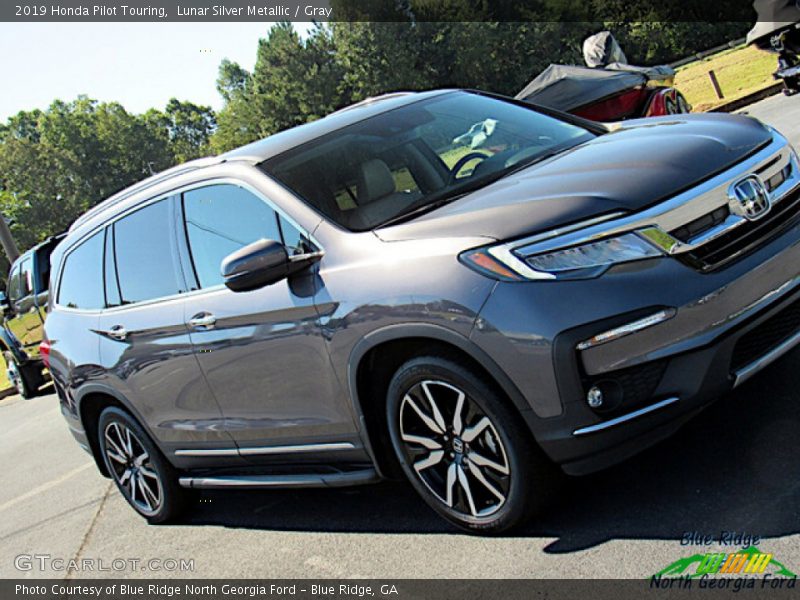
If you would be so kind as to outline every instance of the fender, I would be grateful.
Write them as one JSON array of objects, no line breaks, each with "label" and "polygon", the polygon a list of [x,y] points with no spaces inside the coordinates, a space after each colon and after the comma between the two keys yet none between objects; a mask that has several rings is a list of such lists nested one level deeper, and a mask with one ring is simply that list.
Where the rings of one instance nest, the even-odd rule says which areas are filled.
[{"label": "fender", "polygon": [[500,367],[483,350],[462,334],[442,326],[428,323],[393,324],[366,334],[354,347],[349,357],[347,378],[350,396],[354,411],[358,418],[362,431],[364,427],[364,418],[356,382],[358,367],[361,361],[368,351],[385,342],[410,338],[431,338],[455,346],[485,368],[494,379],[527,421],[532,417],[532,409],[520,391]]},{"label": "fender", "polygon": [[72,393],[75,403],[79,418],[81,414],[81,403],[86,396],[93,394],[100,394],[112,397],[125,407],[124,408],[130,412],[142,427],[155,442],[155,437],[140,413],[126,397],[113,388],[103,383],[95,382],[90,382],[83,385]]},{"label": "fender", "polygon": [[[677,89],[671,87],[667,88],[658,88],[653,91],[644,112],[644,117],[660,116],[678,114],[682,114],[685,107],[691,112],[691,108]],[[683,108],[681,105],[681,100],[683,103]]]},{"label": "fender", "polygon": [[[166,457],[167,454],[140,413],[126,397],[113,388],[105,384],[97,382],[90,382],[75,390],[72,395],[74,400],[77,413],[77,417],[86,434],[96,461],[100,467],[103,458],[99,456],[99,449],[91,442],[94,438],[87,430],[82,417],[81,406],[83,399],[92,394],[100,394],[112,397],[122,405],[136,420],[149,436],[152,441]],[[102,465],[101,470],[105,467]]]}]

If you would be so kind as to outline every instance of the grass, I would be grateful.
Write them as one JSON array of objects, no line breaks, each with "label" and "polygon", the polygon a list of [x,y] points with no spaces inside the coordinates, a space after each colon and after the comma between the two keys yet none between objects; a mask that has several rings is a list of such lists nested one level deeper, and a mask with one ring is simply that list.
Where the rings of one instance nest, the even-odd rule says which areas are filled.
[{"label": "grass", "polygon": [[[776,55],[752,47],[742,46],[737,48],[721,52],[678,68],[674,85],[684,94],[695,112],[703,112],[767,87],[775,82],[772,76],[777,67]],[[710,70],[714,71],[725,99],[718,99],[708,76]]]}]

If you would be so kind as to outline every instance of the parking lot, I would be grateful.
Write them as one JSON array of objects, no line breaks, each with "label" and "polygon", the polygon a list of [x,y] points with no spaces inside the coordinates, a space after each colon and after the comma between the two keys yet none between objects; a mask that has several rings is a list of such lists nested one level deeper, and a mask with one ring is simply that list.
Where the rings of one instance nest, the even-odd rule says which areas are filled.
[{"label": "parking lot", "polygon": [[[129,508],[111,482],[99,475],[91,459],[70,437],[51,387],[28,402],[15,396],[0,401],[0,577],[159,577],[460,578],[646,577],[699,550],[679,544],[687,532],[718,539],[722,531],[762,538],[759,547],[796,572],[800,572],[800,352],[796,350],[708,409],[669,440],[623,464],[599,474],[571,480],[558,506],[514,536],[489,539],[462,534],[442,522],[405,484],[391,483],[353,489],[201,493],[182,523],[150,527]],[[745,109],[780,129],[800,148],[800,99],[776,96]],[[75,558],[86,568],[80,572],[66,571],[61,565]]]}]

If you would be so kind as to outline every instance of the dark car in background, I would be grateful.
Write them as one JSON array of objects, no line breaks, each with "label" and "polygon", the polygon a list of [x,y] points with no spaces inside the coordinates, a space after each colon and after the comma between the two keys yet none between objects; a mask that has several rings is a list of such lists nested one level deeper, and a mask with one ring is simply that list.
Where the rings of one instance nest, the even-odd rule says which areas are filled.
[{"label": "dark car in background", "polygon": [[561,471],[585,474],[618,462],[667,436],[717,397],[746,380],[800,341],[800,175],[797,155],[780,134],[748,116],[679,115],[606,126],[480,92],[446,91],[387,95],[233,151],[173,168],[119,193],[79,218],[53,254],[51,310],[46,325],[49,363],[62,411],[74,436],[140,514],[157,523],[178,515],[186,489],[342,486],[405,475],[428,504],[448,520],[471,531],[498,532],[520,523],[552,496]]},{"label": "dark car in background", "polygon": [[3,314],[3,325],[0,331],[0,346],[6,366],[9,381],[23,398],[29,398],[36,394],[45,381],[44,368],[40,353],[40,345],[43,340],[44,326],[49,297],[50,255],[64,235],[51,237],[25,252],[11,265],[8,276],[6,294],[0,293],[0,308]]}]

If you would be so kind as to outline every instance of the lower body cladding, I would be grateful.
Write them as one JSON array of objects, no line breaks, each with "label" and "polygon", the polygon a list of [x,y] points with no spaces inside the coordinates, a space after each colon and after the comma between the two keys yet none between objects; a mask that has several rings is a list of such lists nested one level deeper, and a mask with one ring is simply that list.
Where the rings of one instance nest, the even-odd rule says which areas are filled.
[{"label": "lower body cladding", "polygon": [[[569,474],[585,474],[610,466],[669,436],[705,406],[748,379],[800,343],[800,225],[795,225],[747,256],[715,272],[701,273],[674,257],[618,266],[597,279],[578,281],[515,283],[499,283],[478,319],[471,339],[500,365],[529,404],[521,412],[544,451]],[[633,332],[595,344],[592,337],[632,325]]]}]

